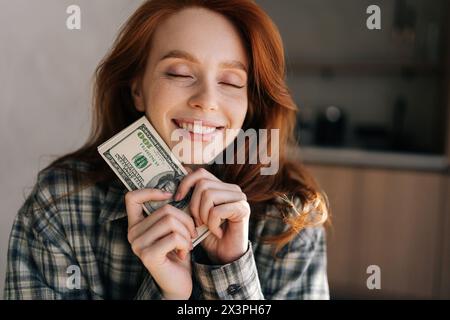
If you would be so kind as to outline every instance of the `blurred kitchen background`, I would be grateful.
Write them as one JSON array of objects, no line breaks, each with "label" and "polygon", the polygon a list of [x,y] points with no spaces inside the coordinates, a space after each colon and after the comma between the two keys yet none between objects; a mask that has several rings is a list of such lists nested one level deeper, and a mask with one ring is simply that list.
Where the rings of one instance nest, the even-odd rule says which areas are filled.
[{"label": "blurred kitchen background", "polygon": [[[449,188],[450,130],[449,68],[450,56],[450,0],[385,0],[377,1],[355,0],[301,0],[285,1],[257,0],[273,18],[280,29],[285,43],[290,88],[300,109],[298,120],[298,135],[301,151],[297,156],[306,163],[328,196],[331,204],[333,226],[328,236],[329,277],[332,299],[350,298],[450,298],[450,192]],[[369,30],[366,26],[366,8],[373,3],[381,8],[381,30]],[[381,290],[369,290],[366,283],[369,276],[367,270],[370,265],[379,266],[381,273]]]},{"label": "blurred kitchen background", "polygon": [[[449,74],[450,52],[449,0],[255,0],[268,12],[280,29],[286,48],[289,86],[301,111],[298,118],[298,139],[302,150],[296,156],[307,164],[330,199],[333,221],[328,237],[329,279],[332,299],[358,298],[450,298],[450,180],[449,173],[450,149],[450,81]],[[36,173],[57,156],[79,147],[86,139],[90,124],[91,77],[97,64],[110,47],[119,27],[143,1],[139,0],[17,0],[1,2],[0,19],[0,41],[2,45],[0,64],[0,137],[0,150],[5,150],[0,163],[0,190],[3,213],[0,217],[0,293],[3,289],[8,237],[13,219],[35,181]],[[81,7],[82,30],[71,31],[66,28],[66,8],[74,3]],[[381,8],[381,30],[367,30],[367,6],[374,4]],[[372,265],[380,266],[381,290],[368,290],[366,283],[368,277],[367,268]]]}]

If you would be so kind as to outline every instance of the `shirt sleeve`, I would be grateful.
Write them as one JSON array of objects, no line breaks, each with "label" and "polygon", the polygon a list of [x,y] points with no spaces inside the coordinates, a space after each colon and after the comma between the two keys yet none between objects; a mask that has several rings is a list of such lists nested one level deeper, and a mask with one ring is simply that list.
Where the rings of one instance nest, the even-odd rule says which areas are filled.
[{"label": "shirt sleeve", "polygon": [[139,288],[139,289],[134,299],[135,300],[164,300],[164,299],[158,286],[149,273],[145,277],[143,282]]},{"label": "shirt sleeve", "polygon": [[41,215],[37,220],[38,211],[36,207],[39,202],[39,194],[36,187],[20,209],[14,221],[9,241],[8,259],[4,295],[4,299],[21,300],[31,300],[37,299],[42,300],[65,299],[99,299],[87,290],[79,286],[85,279],[81,273],[67,243],[63,239],[65,238],[48,222],[49,216]]},{"label": "shirt sleeve", "polygon": [[[327,266],[325,232],[324,227],[317,227],[303,230],[278,252],[274,253],[272,245],[258,243],[257,257],[255,258],[251,242],[247,252],[239,259],[227,265],[214,265],[202,264],[197,261],[193,262],[195,276],[200,285],[203,299],[240,300],[255,300],[259,299],[278,300],[326,300],[330,299],[327,275]],[[197,254],[194,259],[200,260],[201,255]]]},{"label": "shirt sleeve", "polygon": [[209,300],[215,299],[226,300],[256,300],[264,298],[262,292],[251,243],[249,242],[248,250],[241,258],[231,263],[224,265],[214,265],[202,264],[195,260],[200,258],[194,254],[193,268],[195,276],[201,287],[203,298]]}]

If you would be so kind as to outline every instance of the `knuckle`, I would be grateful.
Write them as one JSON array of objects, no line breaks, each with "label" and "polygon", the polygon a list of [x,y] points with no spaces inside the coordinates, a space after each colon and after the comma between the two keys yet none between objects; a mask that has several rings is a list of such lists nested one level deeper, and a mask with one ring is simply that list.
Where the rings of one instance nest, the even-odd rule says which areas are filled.
[{"label": "knuckle", "polygon": [[182,237],[177,233],[172,233],[171,236],[171,240],[176,243],[178,243],[182,241]]},{"label": "knuckle", "polygon": [[187,240],[182,234],[178,233],[174,233],[174,239],[176,240],[174,240],[178,245],[185,246],[187,245]]},{"label": "knuckle", "polygon": [[155,253],[153,248],[151,247],[149,247],[142,250],[140,258],[142,262],[146,265],[152,265],[152,264],[154,260]]},{"label": "knuckle", "polygon": [[175,218],[171,216],[167,216],[164,221],[164,223],[168,225],[171,229],[175,229],[176,225],[176,220]]},{"label": "knuckle", "polygon": [[251,210],[250,207],[249,203],[246,201],[241,201],[240,204],[242,209],[244,213],[244,214],[249,215]]},{"label": "knuckle", "polygon": [[133,253],[137,255],[138,256],[142,255],[141,254],[141,250],[142,251],[140,247],[137,242],[138,241],[133,241],[135,242],[131,243],[131,246]]},{"label": "knuckle", "polygon": [[125,200],[126,202],[130,202],[133,201],[134,197],[134,193],[131,191],[130,191],[126,193],[125,196]]},{"label": "knuckle", "polygon": [[129,243],[132,244],[132,243],[134,239],[134,235],[133,228],[132,228],[128,231],[127,238]]},{"label": "knuckle", "polygon": [[206,198],[210,198],[212,195],[213,191],[210,189],[208,189],[204,191],[204,195]]},{"label": "knuckle", "polygon": [[146,257],[149,256],[149,255],[151,248],[146,248],[142,250],[141,249],[140,256],[141,260],[145,260]]},{"label": "knuckle", "polygon": [[203,193],[205,197],[210,197],[211,195],[211,189],[206,189]]},{"label": "knuckle", "polygon": [[202,190],[206,189],[208,186],[208,180],[204,179],[203,179],[201,180],[200,180],[198,184],[198,188]]},{"label": "knuckle", "polygon": [[242,190],[240,186],[238,185],[234,185],[236,191],[238,192],[242,192]]},{"label": "knuckle", "polygon": [[188,220],[189,227],[193,229],[195,229],[195,223],[192,217],[191,216]]},{"label": "knuckle", "polygon": [[193,201],[192,200],[189,204],[189,209],[191,213],[191,214],[195,214],[195,206]]},{"label": "knuckle", "polygon": [[209,211],[209,215],[210,217],[214,217],[219,214],[218,213],[217,207],[214,207],[210,209]]}]

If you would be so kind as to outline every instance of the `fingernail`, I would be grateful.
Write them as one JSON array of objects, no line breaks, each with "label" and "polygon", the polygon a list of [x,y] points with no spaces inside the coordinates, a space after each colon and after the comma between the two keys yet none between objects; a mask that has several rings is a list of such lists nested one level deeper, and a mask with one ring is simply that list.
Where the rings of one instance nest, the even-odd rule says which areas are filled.
[{"label": "fingernail", "polygon": [[181,200],[180,197],[181,196],[179,192],[178,191],[174,197],[175,201],[180,201]]}]

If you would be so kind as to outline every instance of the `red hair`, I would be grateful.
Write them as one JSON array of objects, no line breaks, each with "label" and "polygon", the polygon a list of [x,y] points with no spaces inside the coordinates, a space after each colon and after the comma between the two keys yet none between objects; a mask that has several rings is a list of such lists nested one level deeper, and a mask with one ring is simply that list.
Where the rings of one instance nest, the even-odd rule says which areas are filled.
[{"label": "red hair", "polygon": [[[210,170],[223,181],[238,184],[246,195],[252,208],[252,218],[260,217],[270,204],[279,208],[280,216],[290,227],[287,231],[268,240],[281,246],[288,242],[299,231],[308,226],[321,224],[328,219],[328,205],[324,194],[320,192],[314,180],[308,173],[302,164],[297,161],[288,159],[289,147],[296,147],[295,129],[297,108],[288,90],[285,79],[285,61],[283,45],[279,32],[270,18],[254,1],[246,0],[153,0],[144,2],[129,19],[122,28],[112,48],[97,68],[95,75],[95,83],[93,101],[93,124],[90,136],[84,146],[72,153],[59,158],[50,165],[63,166],[63,161],[69,159],[84,160],[92,165],[92,170],[81,178],[87,183],[106,182],[116,178],[97,152],[96,147],[143,115],[135,109],[130,88],[132,80],[141,75],[145,68],[150,49],[153,34],[162,21],[182,9],[190,7],[201,7],[223,15],[235,26],[243,40],[249,59],[249,73],[248,88],[249,106],[243,129],[279,129],[279,150],[270,150],[270,153],[279,152],[279,170],[276,175],[260,175],[261,163],[254,164],[212,165]],[[299,199],[301,204],[295,203],[294,198]],[[270,147],[270,134],[268,143]]]}]

